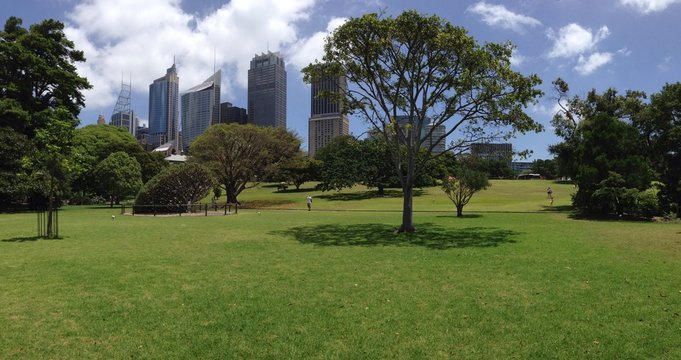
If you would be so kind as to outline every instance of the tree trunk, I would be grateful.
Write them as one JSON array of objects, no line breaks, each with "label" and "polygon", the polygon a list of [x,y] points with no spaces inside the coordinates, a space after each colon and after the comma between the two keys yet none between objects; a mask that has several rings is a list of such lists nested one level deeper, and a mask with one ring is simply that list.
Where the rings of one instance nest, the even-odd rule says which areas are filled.
[{"label": "tree trunk", "polygon": [[456,206],[457,210],[457,217],[459,217],[459,218],[463,217],[462,213],[463,209],[463,206]]},{"label": "tree trunk", "polygon": [[52,229],[53,227],[52,220],[53,204],[52,195],[50,192],[49,196],[48,205],[48,212],[46,230],[46,238],[51,239],[53,234]]},{"label": "tree trunk", "polygon": [[413,207],[412,203],[413,197],[413,186],[409,185],[404,187],[403,192],[404,193],[403,204],[402,224],[398,231],[401,233],[405,232],[407,233],[411,233],[415,232],[415,228],[413,224]]}]

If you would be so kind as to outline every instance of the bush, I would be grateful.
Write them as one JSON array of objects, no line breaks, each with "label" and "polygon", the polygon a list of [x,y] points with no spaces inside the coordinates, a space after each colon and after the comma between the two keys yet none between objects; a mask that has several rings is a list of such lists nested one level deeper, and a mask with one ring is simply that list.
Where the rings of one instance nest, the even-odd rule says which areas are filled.
[{"label": "bush", "polygon": [[170,213],[187,212],[188,205],[198,201],[205,197],[213,189],[214,183],[210,171],[202,165],[190,163],[178,166],[172,166],[167,168],[147,182],[137,196],[134,207],[135,213],[149,213],[153,212],[164,213]]}]

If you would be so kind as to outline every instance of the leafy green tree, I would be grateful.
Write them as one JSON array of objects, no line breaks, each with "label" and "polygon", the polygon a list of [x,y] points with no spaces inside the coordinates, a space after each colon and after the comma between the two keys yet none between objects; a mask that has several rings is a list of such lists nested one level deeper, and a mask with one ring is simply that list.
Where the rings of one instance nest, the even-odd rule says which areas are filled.
[{"label": "leafy green tree", "polygon": [[75,130],[73,159],[75,164],[75,174],[72,185],[74,191],[81,193],[95,193],[93,169],[111,154],[117,152],[122,151],[135,158],[140,165],[142,173],[142,182],[148,181],[168,165],[162,153],[144,151],[133,136],[123,127],[104,125],[89,125]]},{"label": "leafy green tree", "polygon": [[167,167],[145,184],[138,194],[135,201],[135,212],[140,213],[162,212],[171,213],[183,212],[187,210],[187,204],[192,204],[206,197],[214,186],[213,178],[210,170],[204,166],[194,163],[181,164],[183,165]]},{"label": "leafy green tree", "polygon": [[[489,43],[480,46],[463,28],[454,26],[437,16],[425,16],[413,11],[407,11],[396,17],[381,18],[374,13],[351,19],[335,30],[327,40],[323,60],[325,65],[311,64],[303,70],[306,81],[313,82],[324,74],[345,75],[350,85],[339,97],[344,109],[363,117],[380,135],[388,145],[396,172],[404,193],[401,232],[413,232],[413,188],[419,176],[419,168],[421,147],[426,146],[428,153],[449,134],[465,134],[449,148],[464,147],[469,143],[485,138],[493,138],[507,130],[524,132],[541,130],[541,126],[524,113],[523,108],[542,93],[534,87],[542,82],[536,75],[524,76],[511,70],[510,63],[513,45]],[[433,131],[440,125],[447,125],[445,134],[438,137]],[[397,124],[398,116],[405,116],[406,123]]]},{"label": "leafy green tree", "polygon": [[480,170],[486,172],[490,178],[504,179],[513,178],[514,175],[511,166],[509,165],[509,161],[500,159],[489,160],[483,159],[479,159],[479,165]]},{"label": "leafy green tree", "polygon": [[[622,209],[612,204],[608,205],[601,203],[605,200],[612,201],[613,197],[593,196],[599,188],[605,186],[609,188],[645,190],[650,187],[653,174],[637,130],[634,126],[624,122],[606,113],[598,113],[592,118],[584,119],[580,125],[581,140],[576,150],[577,156],[577,170],[576,179],[578,190],[573,199],[573,204],[585,214],[603,214],[605,209]],[[603,183],[608,178],[618,180]],[[611,186],[610,183],[617,183],[617,186]]]},{"label": "leafy green tree", "polygon": [[189,146],[193,160],[208,167],[225,189],[228,203],[238,203],[237,196],[246,188],[256,186],[264,177],[295,156],[300,150],[300,140],[293,134],[281,128],[263,127],[252,125],[226,124],[218,124],[210,127]]},{"label": "leafy green tree", "polygon": [[664,210],[676,213],[677,217],[681,217],[681,83],[665,84],[660,92],[652,95],[650,104],[634,121],[646,142],[648,150],[648,156],[658,174],[661,187],[658,193],[661,206]]},{"label": "leafy green tree", "polygon": [[351,136],[346,135],[333,138],[327,145],[317,151],[315,155],[316,160],[320,161],[319,172],[319,183],[316,187],[323,191],[336,190],[338,191],[344,188],[348,188],[353,186],[361,181],[364,174],[363,162],[361,160],[363,156],[358,140]]},{"label": "leafy green tree", "polygon": [[317,160],[309,158],[300,153],[282,164],[278,172],[277,177],[280,179],[293,184],[298,190],[302,184],[309,181],[314,180],[319,163]]},{"label": "leafy green tree", "polygon": [[478,169],[479,166],[474,159],[465,159],[459,163],[456,169],[456,174],[453,176],[449,176],[443,180],[442,189],[448,197],[454,204],[457,210],[457,217],[462,217],[463,208],[469,203],[474,194],[491,186],[488,179],[487,173]]},{"label": "leafy green tree", "polygon": [[96,189],[99,194],[110,199],[110,205],[112,208],[114,203],[126,197],[137,194],[140,190],[142,186],[141,168],[136,159],[121,151],[112,154],[98,164],[93,171],[93,176],[96,181]]},{"label": "leafy green tree", "polygon": [[533,161],[531,171],[532,173],[539,174],[543,176],[547,179],[555,179],[558,175],[557,166],[555,160],[551,159],[538,159]]},{"label": "leafy green tree", "polygon": [[[59,190],[65,188],[63,182],[69,172],[68,154],[70,153],[72,131],[78,124],[77,116],[84,105],[84,98],[82,91],[91,87],[87,80],[77,74],[75,63],[85,61],[82,51],[76,50],[73,43],[65,36],[63,23],[51,19],[45,20],[26,29],[22,27],[22,20],[11,16],[6,22],[3,30],[0,34],[0,128],[11,128],[18,134],[24,135],[29,142],[18,142],[26,148],[17,149],[17,153],[27,153],[22,162],[23,166],[18,176],[33,182],[29,187],[36,191],[42,192],[43,198],[47,198],[48,213],[47,236],[52,237],[52,212]],[[16,157],[9,162],[16,165]]]}]

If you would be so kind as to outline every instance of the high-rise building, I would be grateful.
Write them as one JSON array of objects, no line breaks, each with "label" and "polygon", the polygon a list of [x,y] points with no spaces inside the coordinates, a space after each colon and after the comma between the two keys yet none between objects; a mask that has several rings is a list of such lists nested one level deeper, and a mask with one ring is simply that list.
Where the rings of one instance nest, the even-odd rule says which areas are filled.
[{"label": "high-rise building", "polygon": [[219,123],[220,119],[220,95],[221,71],[219,70],[202,83],[187,90],[181,97],[182,131],[183,143],[182,147],[185,154],[189,153],[191,142],[204,132],[209,126]]},{"label": "high-rise building", "polygon": [[174,62],[171,67],[167,69],[166,75],[155,80],[149,87],[149,128],[148,141],[151,147],[154,148],[172,141],[174,149],[178,149],[180,145],[178,136],[179,116],[179,79]]},{"label": "high-rise building", "polygon": [[319,96],[325,93],[332,93],[341,94],[347,90],[347,82],[345,77],[338,77],[324,76],[317,81],[312,82],[311,87],[311,115],[308,125],[308,157],[314,157],[317,151],[328,144],[334,137],[349,134],[349,121],[347,115],[343,114],[341,103],[328,96]]},{"label": "high-rise building", "polygon": [[247,124],[248,122],[247,113],[246,109],[234,106],[229,102],[225,102],[220,104],[220,123],[228,123]]},{"label": "high-rise building", "polygon": [[135,135],[138,124],[138,120],[131,108],[131,85],[129,84],[122,83],[120,92],[111,117],[110,125],[124,127],[130,134]]},{"label": "high-rise building", "polygon": [[104,125],[106,122],[105,117],[101,114],[100,113],[97,120],[97,124],[100,125]]},{"label": "high-rise building", "polygon": [[443,125],[436,125],[432,123],[425,126],[425,134],[426,138],[422,146],[427,148],[432,145],[432,154],[439,154],[445,152],[447,147],[445,133],[446,135],[446,127]]},{"label": "high-rise building", "polygon": [[287,89],[285,64],[282,56],[278,53],[273,53],[268,51],[268,53],[255,56],[250,63],[250,68],[248,72],[248,123],[263,126],[270,126],[286,128],[286,117],[287,107],[286,103]]}]

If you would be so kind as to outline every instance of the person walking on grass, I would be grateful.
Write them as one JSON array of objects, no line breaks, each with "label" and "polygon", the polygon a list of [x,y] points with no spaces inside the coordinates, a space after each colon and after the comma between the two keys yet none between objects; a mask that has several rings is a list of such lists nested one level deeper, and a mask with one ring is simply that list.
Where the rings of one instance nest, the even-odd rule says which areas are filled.
[{"label": "person walking on grass", "polygon": [[307,195],[306,200],[306,204],[309,212],[310,210],[311,212],[312,197],[309,195]]},{"label": "person walking on grass", "polygon": [[552,204],[553,206],[553,199],[554,201],[553,195],[553,191],[551,187],[549,186],[547,189],[547,196],[549,200],[551,206]]}]

